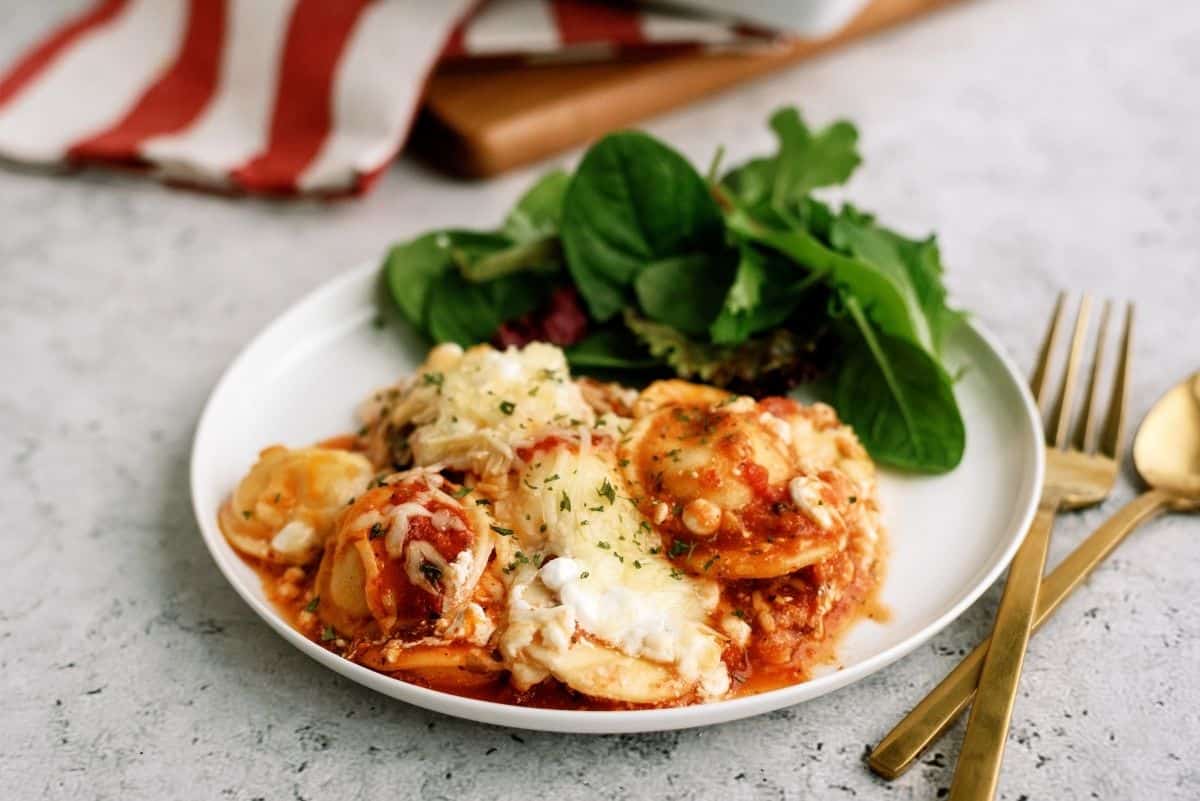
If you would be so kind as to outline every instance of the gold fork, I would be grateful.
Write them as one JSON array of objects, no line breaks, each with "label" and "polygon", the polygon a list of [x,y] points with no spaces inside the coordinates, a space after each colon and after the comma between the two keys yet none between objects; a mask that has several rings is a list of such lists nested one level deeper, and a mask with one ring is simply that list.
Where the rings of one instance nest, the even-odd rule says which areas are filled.
[{"label": "gold fork", "polygon": [[[1117,474],[1124,422],[1132,336],[1132,307],[1127,310],[1121,350],[1112,389],[1112,395],[1102,431],[1096,431],[1095,397],[1103,366],[1103,351],[1112,304],[1106,304],[1102,315],[1093,365],[1085,396],[1084,410],[1071,439],[1071,449],[1066,448],[1072,401],[1086,333],[1090,301],[1086,296],[1079,309],[1062,385],[1047,428],[1047,475],[1037,515],[1013,564],[997,618],[991,648],[985,641],[883,739],[868,757],[870,768],[885,778],[895,778],[905,771],[925,748],[944,732],[970,701],[977,677],[981,687],[968,729],[950,797],[990,798],[994,793],[1023,656],[1032,625],[1040,625],[1053,610],[1037,592],[1054,518],[1059,510],[1082,508],[1102,501],[1112,489]],[[1066,317],[1065,296],[1059,297],[1031,384],[1040,409],[1046,407],[1049,368]]]}]

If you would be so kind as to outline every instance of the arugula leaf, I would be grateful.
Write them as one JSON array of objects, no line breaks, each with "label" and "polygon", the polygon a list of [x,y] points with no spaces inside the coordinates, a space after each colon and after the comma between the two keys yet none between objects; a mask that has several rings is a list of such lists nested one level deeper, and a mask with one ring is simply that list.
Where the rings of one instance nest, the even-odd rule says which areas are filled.
[{"label": "arugula leaf", "polygon": [[504,222],[501,231],[514,242],[523,243],[557,236],[562,218],[563,203],[571,176],[563,170],[554,170],[542,176],[519,200]]},{"label": "arugula leaf", "polygon": [[562,236],[568,268],[594,319],[606,322],[626,305],[626,290],[639,271],[651,263],[672,257],[720,248],[725,231],[720,210],[700,175],[681,155],[644,133],[620,132],[605,137],[588,150],[569,185],[564,202]]},{"label": "arugula leaf", "polygon": [[687,335],[703,335],[720,312],[729,280],[721,277],[729,272],[728,267],[721,263],[725,254],[695,253],[667,258],[648,265],[635,277],[634,286],[640,307],[651,319],[670,325]]},{"label": "arugula leaf", "polygon": [[772,191],[772,203],[778,208],[799,202],[815,188],[838,185],[847,181],[861,161],[857,151],[857,130],[849,122],[839,121],[814,134],[809,129],[796,108],[788,107],[775,111],[770,120],[770,125],[780,140],[780,150],[777,156],[776,173]]},{"label": "arugula leaf", "polygon": [[913,240],[876,224],[873,217],[846,205],[833,223],[831,234],[835,246],[861,258],[886,268],[892,275],[904,277],[912,289],[912,300],[919,308],[928,322],[934,353],[940,353],[942,342],[948,330],[964,318],[961,313],[948,307],[946,303],[946,291],[942,281],[943,269],[936,240],[933,236],[923,240]]},{"label": "arugula leaf", "polygon": [[469,282],[455,270],[443,274],[429,289],[426,332],[434,342],[455,342],[465,347],[489,340],[502,323],[531,311],[543,302],[550,287],[546,282],[531,282],[520,276],[507,276],[482,283]]},{"label": "arugula leaf", "polygon": [[755,334],[782,324],[795,310],[804,295],[821,277],[816,273],[799,274],[793,264],[771,252],[764,252],[748,244],[743,244],[735,278],[726,295],[720,313],[709,328],[709,336],[715,344],[738,344]]},{"label": "arugula leaf", "polygon": [[862,336],[861,342],[851,350],[838,372],[834,392],[834,404],[843,421],[851,425],[875,459],[905,469],[928,472],[950,471],[960,463],[965,447],[965,429],[953,392],[951,378],[927,352],[904,340],[873,329],[856,298],[846,297],[843,302]]},{"label": "arugula leaf", "polygon": [[823,276],[858,299],[885,332],[905,339],[917,346],[927,350],[932,346],[928,322],[916,300],[914,291],[906,275],[900,275],[879,265],[845,255],[827,247],[807,232],[799,229],[783,231],[765,228],[740,210],[734,210],[727,219],[730,230],[741,237],[770,247],[790,257],[798,263]]},{"label": "arugula leaf", "polygon": [[861,162],[857,149],[857,130],[847,121],[838,121],[815,133],[810,130],[795,107],[785,107],[774,112],[770,119],[770,126],[777,136],[779,147],[776,156],[754,159],[726,174],[721,183],[747,207],[762,215],[768,207],[772,213],[787,219],[813,189],[843,184]]}]

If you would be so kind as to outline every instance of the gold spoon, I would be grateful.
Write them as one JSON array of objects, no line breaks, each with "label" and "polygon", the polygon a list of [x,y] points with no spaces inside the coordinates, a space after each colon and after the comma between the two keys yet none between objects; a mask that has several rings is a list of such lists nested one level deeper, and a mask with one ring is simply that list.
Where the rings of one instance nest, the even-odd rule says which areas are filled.
[{"label": "gold spoon", "polygon": [[[1134,466],[1149,488],[1119,510],[1083,542],[1041,581],[1033,624],[1035,630],[1048,620],[1067,596],[1138,526],[1167,511],[1184,512],[1200,510],[1200,372],[1177,384],[1156,402],[1141,424],[1133,445]],[[907,770],[926,747],[943,734],[974,698],[989,640],[980,644],[876,746],[867,759],[872,771],[887,779],[895,779]]]}]

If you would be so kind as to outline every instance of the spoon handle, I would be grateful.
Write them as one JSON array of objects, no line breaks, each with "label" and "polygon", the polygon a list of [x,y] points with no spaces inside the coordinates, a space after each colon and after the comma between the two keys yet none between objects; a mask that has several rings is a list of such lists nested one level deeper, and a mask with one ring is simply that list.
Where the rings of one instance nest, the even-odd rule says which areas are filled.
[{"label": "spoon handle", "polygon": [[[868,764],[875,773],[889,780],[897,778],[909,769],[922,752],[945,732],[973,700],[990,639],[979,645],[932,691],[920,702],[880,742],[869,755]],[[1036,631],[1053,614],[1062,602],[1120,543],[1132,530],[1166,510],[1172,502],[1172,496],[1157,490],[1150,490],[1126,504],[1077,547],[1041,582],[1033,625]]]}]

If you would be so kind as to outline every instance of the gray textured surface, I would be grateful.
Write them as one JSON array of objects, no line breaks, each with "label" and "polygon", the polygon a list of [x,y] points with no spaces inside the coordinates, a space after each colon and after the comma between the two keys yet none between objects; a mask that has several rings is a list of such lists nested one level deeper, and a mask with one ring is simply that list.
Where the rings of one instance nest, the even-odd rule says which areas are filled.
[{"label": "gray textured surface", "polygon": [[[6,553],[0,567],[0,666],[5,698],[0,749],[0,798],[247,799],[552,797],[557,798],[935,798],[949,782],[960,728],[920,767],[891,786],[871,777],[859,761],[864,750],[986,631],[996,589],[925,648],[860,684],[798,708],[711,729],[645,736],[575,737],[518,733],[443,718],[379,697],[324,670],[272,634],[229,589],[201,545],[189,506],[186,465],[194,422],[218,374],[250,335],[301,295],[336,273],[375,255],[392,239],[432,225],[497,218],[530,176],[517,174],[482,186],[455,184],[404,161],[363,201],[330,206],[219,200],[101,173],[65,178],[0,171],[0,494]],[[974,3],[648,125],[701,161],[722,141],[734,159],[768,146],[764,115],[779,103],[800,102],[816,121],[844,114],[861,124],[866,164],[851,189],[855,200],[914,231],[939,230],[957,298],[994,329],[1025,367],[1055,289],[1067,285],[1137,300],[1142,310],[1134,391],[1137,417],[1170,382],[1200,365],[1200,11],[1190,4],[1047,2]],[[1033,644],[1004,769],[1004,799],[1196,799],[1200,781],[1191,747],[1200,737],[1200,628],[1195,615],[1200,529],[1194,519],[1174,518],[1141,530],[1065,607]],[[8,3],[0,13],[0,62],[74,3]],[[1134,491],[1128,477],[1105,507],[1062,520],[1051,557],[1055,560]]]}]

